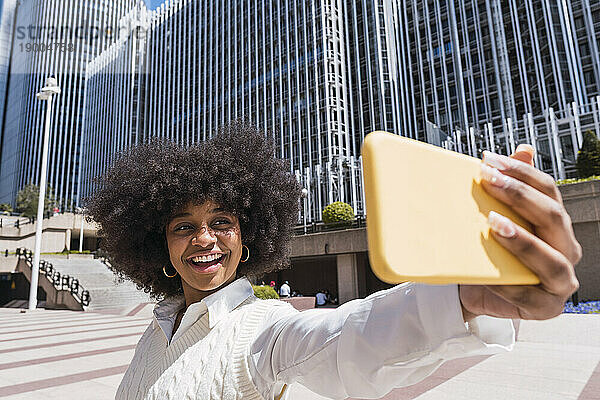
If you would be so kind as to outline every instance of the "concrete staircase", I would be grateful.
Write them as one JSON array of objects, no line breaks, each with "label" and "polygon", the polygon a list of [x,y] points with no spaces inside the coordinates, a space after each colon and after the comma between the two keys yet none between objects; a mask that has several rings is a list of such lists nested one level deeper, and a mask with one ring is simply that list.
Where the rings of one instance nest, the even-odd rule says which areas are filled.
[{"label": "concrete staircase", "polygon": [[47,255],[41,257],[52,264],[57,272],[58,271],[63,275],[69,275],[79,280],[80,285],[89,291],[91,300],[89,305],[85,310],[108,313],[121,314],[126,314],[135,313],[135,310],[143,308],[145,304],[153,302],[148,295],[142,291],[137,289],[134,283],[127,281],[120,283],[116,283],[116,276],[110,271],[106,265],[99,260],[90,258],[77,258],[73,259],[57,258]]}]

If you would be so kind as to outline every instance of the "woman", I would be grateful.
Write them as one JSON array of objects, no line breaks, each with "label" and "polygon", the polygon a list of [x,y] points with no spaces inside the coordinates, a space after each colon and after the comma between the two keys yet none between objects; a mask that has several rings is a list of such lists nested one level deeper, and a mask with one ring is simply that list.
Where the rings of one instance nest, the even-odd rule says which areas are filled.
[{"label": "woman", "polygon": [[486,191],[510,205],[536,226],[536,237],[496,214],[489,217],[496,239],[538,274],[542,283],[537,286],[434,286],[406,284],[346,303],[334,310],[319,309],[299,313],[287,304],[276,300],[257,301],[247,280],[287,266],[291,228],[297,219],[299,186],[284,163],[274,158],[274,147],[257,129],[240,124],[231,124],[206,143],[187,147],[155,142],[132,149],[119,158],[101,180],[101,186],[89,203],[90,216],[100,223],[104,249],[109,252],[112,268],[158,298],[164,298],[155,308],[153,321],[140,339],[132,362],[117,392],[117,399],[291,399],[289,386],[301,385],[325,397],[340,399],[347,397],[379,398],[394,388],[412,384],[432,373],[444,360],[478,354],[489,354],[512,348],[515,333],[510,318],[543,319],[558,315],[566,298],[578,287],[572,267],[582,255],[553,179],[530,166],[531,153],[519,150],[512,159],[487,153],[482,172]]}]

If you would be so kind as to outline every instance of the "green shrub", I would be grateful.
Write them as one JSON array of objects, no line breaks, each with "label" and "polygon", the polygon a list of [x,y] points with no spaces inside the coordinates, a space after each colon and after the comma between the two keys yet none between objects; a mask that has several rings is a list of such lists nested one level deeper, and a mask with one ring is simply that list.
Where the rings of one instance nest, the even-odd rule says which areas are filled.
[{"label": "green shrub", "polygon": [[582,146],[577,155],[576,167],[579,178],[585,178],[596,175],[600,175],[600,142],[596,136],[592,131],[586,131],[584,135]]},{"label": "green shrub", "polygon": [[1,205],[0,203],[0,212],[6,212],[10,213],[14,211],[13,210],[10,204],[6,203],[2,203]]},{"label": "green shrub", "polygon": [[279,296],[275,290],[275,289],[269,286],[265,286],[253,285],[253,288],[255,296],[260,299],[279,299]]},{"label": "green shrub", "polygon": [[349,224],[355,217],[353,209],[348,203],[337,201],[326,206],[322,213],[322,219],[326,224],[343,223],[345,222]]}]

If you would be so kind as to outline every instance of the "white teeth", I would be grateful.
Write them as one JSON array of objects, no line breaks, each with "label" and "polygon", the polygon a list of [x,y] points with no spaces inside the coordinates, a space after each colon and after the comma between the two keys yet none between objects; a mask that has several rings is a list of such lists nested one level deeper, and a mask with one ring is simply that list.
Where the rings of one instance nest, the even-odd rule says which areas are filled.
[{"label": "white teeth", "polygon": [[212,255],[205,256],[201,256],[193,257],[192,260],[194,262],[209,262],[214,260],[220,257],[222,255],[220,254],[214,254]]}]

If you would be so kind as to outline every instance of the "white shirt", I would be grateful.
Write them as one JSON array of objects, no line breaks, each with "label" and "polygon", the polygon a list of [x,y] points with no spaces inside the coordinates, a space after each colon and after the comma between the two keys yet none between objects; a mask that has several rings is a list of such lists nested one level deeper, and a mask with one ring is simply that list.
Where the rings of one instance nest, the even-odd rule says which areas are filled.
[{"label": "white shirt", "polygon": [[283,296],[289,296],[290,294],[290,287],[288,284],[284,283],[280,288],[280,295]]},{"label": "white shirt", "polygon": [[[284,385],[299,384],[320,395],[337,399],[349,397],[380,398],[394,388],[414,384],[429,375],[446,360],[473,355],[491,354],[512,349],[515,340],[512,321],[484,316],[476,317],[468,326],[464,323],[456,285],[444,286],[432,286],[407,283],[373,294],[365,299],[353,300],[335,309],[317,309],[300,312],[292,310],[284,315],[273,315],[266,319],[269,323],[261,328],[251,347],[250,374],[257,388],[266,400],[274,399],[283,391]],[[154,310],[155,320],[171,344],[208,311],[211,328],[254,293],[250,283],[243,277],[187,308],[175,336],[171,337],[177,311],[184,306],[183,296],[161,301]],[[282,398],[290,400],[286,389]]]},{"label": "white shirt", "polygon": [[327,296],[323,293],[322,292],[318,292],[315,297],[316,297],[316,304],[319,305],[325,305],[327,300]]}]

